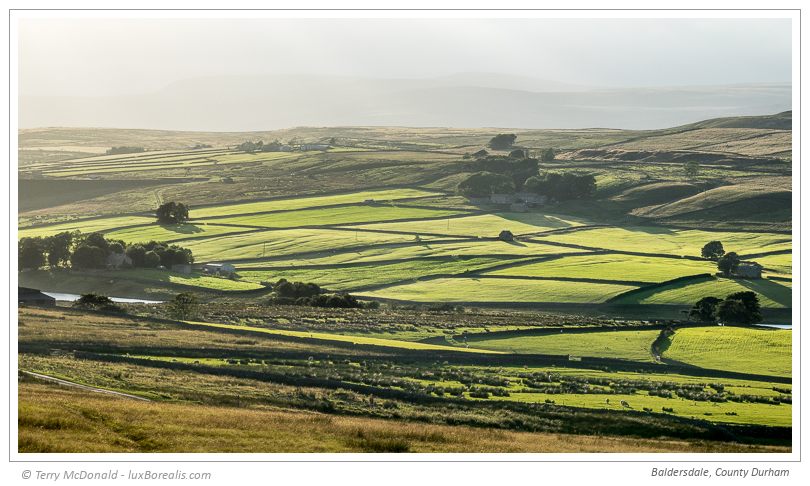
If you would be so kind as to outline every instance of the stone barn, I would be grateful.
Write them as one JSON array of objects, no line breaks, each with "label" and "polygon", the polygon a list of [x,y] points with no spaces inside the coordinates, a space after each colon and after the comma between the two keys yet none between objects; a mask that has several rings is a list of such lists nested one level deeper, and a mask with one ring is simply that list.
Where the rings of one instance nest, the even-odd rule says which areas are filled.
[{"label": "stone barn", "polygon": [[758,279],[762,278],[762,266],[756,262],[750,261],[744,261],[739,263],[739,264],[734,272],[735,276],[743,278]]}]

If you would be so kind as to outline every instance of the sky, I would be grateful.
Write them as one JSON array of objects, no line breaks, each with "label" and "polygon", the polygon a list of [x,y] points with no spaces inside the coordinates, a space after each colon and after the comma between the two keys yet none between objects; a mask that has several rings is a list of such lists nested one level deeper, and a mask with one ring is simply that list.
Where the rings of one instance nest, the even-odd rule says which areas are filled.
[{"label": "sky", "polygon": [[480,72],[529,77],[591,87],[641,87],[696,86],[756,83],[789,83],[791,79],[791,22],[784,19],[337,19],[21,19],[19,26],[19,92],[26,96],[109,96],[151,93],[180,80],[209,76],[240,75],[310,74],[375,78],[433,78],[461,73]]}]

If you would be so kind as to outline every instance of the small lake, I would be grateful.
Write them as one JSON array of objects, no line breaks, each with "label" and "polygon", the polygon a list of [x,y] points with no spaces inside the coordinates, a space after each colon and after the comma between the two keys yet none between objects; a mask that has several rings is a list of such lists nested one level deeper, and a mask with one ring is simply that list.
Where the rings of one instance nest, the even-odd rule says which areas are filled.
[{"label": "small lake", "polygon": [[[77,300],[82,296],[77,294],[53,292],[42,292],[54,298],[58,301],[63,301],[72,302]],[[156,304],[164,303],[161,301],[129,298],[115,297],[109,297],[113,302],[122,303],[133,303]]]}]

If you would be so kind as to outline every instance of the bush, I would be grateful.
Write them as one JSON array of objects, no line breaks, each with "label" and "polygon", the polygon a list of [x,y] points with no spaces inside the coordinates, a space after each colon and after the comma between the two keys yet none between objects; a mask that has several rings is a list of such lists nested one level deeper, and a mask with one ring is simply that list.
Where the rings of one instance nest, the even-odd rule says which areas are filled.
[{"label": "bush", "polygon": [[179,293],[172,300],[168,302],[167,307],[170,315],[175,319],[184,320],[192,318],[196,314],[199,304],[197,297],[193,294],[189,293]]},{"label": "bush", "polygon": [[517,137],[515,134],[498,134],[489,141],[488,146],[489,147],[496,150],[507,150],[512,147]]},{"label": "bush", "polygon": [[92,293],[83,294],[80,298],[73,302],[72,307],[81,309],[114,312],[122,312],[122,308],[116,304],[108,297],[103,295]]}]

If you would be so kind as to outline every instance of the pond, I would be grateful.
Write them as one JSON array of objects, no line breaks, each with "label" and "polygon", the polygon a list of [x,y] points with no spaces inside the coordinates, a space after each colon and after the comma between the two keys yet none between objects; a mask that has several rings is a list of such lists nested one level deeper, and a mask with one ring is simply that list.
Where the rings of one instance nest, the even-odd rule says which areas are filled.
[{"label": "pond", "polygon": [[[78,300],[82,295],[75,294],[54,292],[43,292],[43,293],[52,297],[59,301],[63,301],[72,302]],[[113,302],[122,303],[134,303],[157,304],[163,303],[163,301],[118,297],[111,297],[110,298]]]}]

